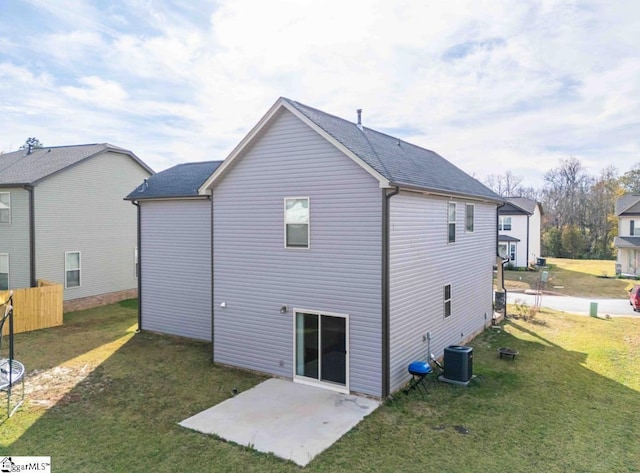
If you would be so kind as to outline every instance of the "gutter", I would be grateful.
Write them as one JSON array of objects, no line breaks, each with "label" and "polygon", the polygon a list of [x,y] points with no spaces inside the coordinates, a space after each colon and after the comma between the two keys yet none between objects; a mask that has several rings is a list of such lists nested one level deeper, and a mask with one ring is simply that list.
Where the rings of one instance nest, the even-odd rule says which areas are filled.
[{"label": "gutter", "polygon": [[427,188],[400,182],[389,182],[391,186],[405,190],[419,192],[428,195],[435,195],[450,198],[460,198],[474,201],[485,202],[504,203],[501,205],[506,205],[503,200],[480,195],[463,193],[454,190],[431,188]]},{"label": "gutter", "polygon": [[530,219],[531,215],[527,215],[527,227],[526,248],[526,258],[525,260],[526,266],[528,269],[529,263],[529,259],[528,259],[530,252]]},{"label": "gutter", "polygon": [[30,184],[26,184],[22,187],[28,192],[29,218],[29,257],[30,261],[29,265],[30,269],[30,287],[37,287],[36,270],[36,256],[35,233],[35,217],[34,186]]},{"label": "gutter", "polygon": [[388,397],[390,393],[390,293],[389,295],[390,284],[390,198],[400,193],[400,188],[396,186],[395,190],[389,193],[387,189],[383,189],[382,224],[382,273],[381,277],[382,281],[382,324],[381,328],[382,338],[381,344],[382,362],[381,371],[382,369],[382,382],[381,397],[384,398]]},{"label": "gutter", "polygon": [[141,257],[142,253],[141,242],[141,210],[139,202],[135,200],[131,200],[131,203],[137,207],[137,244],[138,252],[137,271],[138,307],[138,319],[137,323],[138,327],[136,332],[140,332],[142,330],[141,326],[142,318],[142,286],[141,282],[142,278],[142,270]]},{"label": "gutter", "polygon": [[212,194],[208,194],[207,199],[211,202],[210,221],[210,249],[211,284],[211,295],[210,293],[211,301],[211,361],[214,362],[214,306],[214,261],[214,239],[213,235],[214,215],[213,198]]}]

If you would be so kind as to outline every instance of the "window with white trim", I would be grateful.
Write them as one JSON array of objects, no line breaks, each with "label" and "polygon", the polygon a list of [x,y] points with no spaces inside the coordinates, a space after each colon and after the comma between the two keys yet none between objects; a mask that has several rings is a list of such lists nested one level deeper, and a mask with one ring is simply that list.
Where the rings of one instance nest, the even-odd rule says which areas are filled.
[{"label": "window with white trim", "polygon": [[309,231],[309,197],[303,197],[301,198],[285,198],[284,202],[285,226],[285,248],[309,248],[309,242],[310,238]]},{"label": "window with white trim", "polygon": [[11,196],[10,192],[0,192],[0,224],[4,223],[11,224]]},{"label": "window with white trim", "polygon": [[134,277],[137,278],[139,277],[139,256],[138,249],[136,246],[134,249]]},{"label": "window with white trim", "polygon": [[448,242],[450,243],[455,242],[456,238],[456,202],[448,202]]},{"label": "window with white trim", "polygon": [[444,286],[444,316],[445,318],[450,316],[452,312],[452,303],[451,290],[451,286],[452,285],[448,284]]},{"label": "window with white trim", "polygon": [[465,207],[465,219],[466,225],[465,227],[467,232],[473,232],[474,230],[474,214],[475,206],[476,205],[467,203]]},{"label": "window with white trim", "polygon": [[512,228],[512,221],[511,217],[500,216],[499,221],[499,230],[502,231],[510,231]]},{"label": "window with white trim", "polygon": [[9,254],[0,254],[0,290],[9,290]]},{"label": "window with white trim", "polygon": [[72,252],[65,252],[65,288],[69,288],[80,287],[81,259],[81,255],[79,251]]}]

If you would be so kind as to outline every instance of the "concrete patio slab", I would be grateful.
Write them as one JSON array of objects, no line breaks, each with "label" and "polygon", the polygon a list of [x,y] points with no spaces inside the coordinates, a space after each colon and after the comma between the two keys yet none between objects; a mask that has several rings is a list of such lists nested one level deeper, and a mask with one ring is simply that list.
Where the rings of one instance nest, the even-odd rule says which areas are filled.
[{"label": "concrete patio slab", "polygon": [[290,460],[301,466],[306,466],[312,459],[339,439],[379,406],[379,401],[359,396],[343,394],[320,388],[294,383],[290,381],[278,379],[269,379],[253,388],[180,422],[181,426],[207,434],[214,434],[224,439]]}]

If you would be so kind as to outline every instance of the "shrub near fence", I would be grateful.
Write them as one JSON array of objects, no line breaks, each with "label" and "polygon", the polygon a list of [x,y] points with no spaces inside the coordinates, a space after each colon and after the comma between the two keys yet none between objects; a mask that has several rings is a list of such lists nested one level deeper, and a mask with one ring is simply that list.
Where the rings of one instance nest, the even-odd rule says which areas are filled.
[{"label": "shrub near fence", "polygon": [[[63,321],[63,288],[61,284],[52,283],[42,280],[38,280],[38,287],[31,288],[13,289],[14,323],[14,333],[18,333],[56,326],[62,325]],[[0,291],[0,303],[4,303],[9,297],[9,291]],[[8,326],[4,326],[3,334],[8,333]],[[5,310],[3,306],[1,310]]]}]

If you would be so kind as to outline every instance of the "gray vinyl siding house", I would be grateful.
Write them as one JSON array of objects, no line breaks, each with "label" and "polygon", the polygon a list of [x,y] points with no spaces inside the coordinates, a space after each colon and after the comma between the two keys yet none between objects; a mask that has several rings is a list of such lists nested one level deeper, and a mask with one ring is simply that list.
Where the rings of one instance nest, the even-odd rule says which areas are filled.
[{"label": "gray vinyl siding house", "polygon": [[[4,193],[10,201],[9,222],[0,222],[0,254],[4,257],[8,267],[8,281],[7,288],[29,287],[30,283],[30,256],[29,238],[24,238],[29,232],[29,192],[19,187],[5,187],[0,184],[0,193]],[[1,285],[0,290],[5,289]],[[0,163],[2,158],[0,155]]]},{"label": "gray vinyl siding house", "polygon": [[[9,254],[9,287],[14,288],[34,286],[39,278],[64,285],[64,301],[75,301],[96,296],[134,290],[137,286],[135,255],[137,243],[136,211],[130,204],[122,200],[122,196],[143,179],[151,175],[153,171],[131,152],[108,144],[51,147],[17,151],[0,156],[0,192],[10,192],[11,208],[11,220],[9,224],[0,224],[0,254]],[[76,264],[72,268],[68,264],[71,257]]]},{"label": "gray vinyl siding house", "polygon": [[211,204],[209,196],[197,194],[198,188],[213,172],[221,162],[184,163],[153,175],[125,198],[138,206],[140,230],[139,255],[140,266],[139,291],[139,324],[141,329],[209,341],[211,340]]},{"label": "gray vinyl siding house", "polygon": [[616,267],[615,272],[619,275],[635,277],[640,276],[640,195],[632,194],[625,194],[617,199],[615,205],[615,214],[618,219],[618,234],[614,239],[614,246],[617,251]]},{"label": "gray vinyl siding house", "polygon": [[[169,286],[157,280],[166,270],[159,262],[166,254],[147,248],[173,244],[176,234],[160,231],[173,217],[170,192],[158,200],[157,220],[145,217],[147,204],[135,192],[127,196],[141,207],[141,326],[160,331],[203,339],[211,336],[214,362],[254,370],[342,392],[357,392],[384,398],[401,387],[410,379],[406,368],[411,361],[427,358],[429,350],[441,357],[445,347],[466,342],[492,322],[492,277],[497,251],[497,207],[502,201],[500,197],[435,153],[281,97],[231,154],[204,180],[197,193],[209,206],[209,215],[192,218],[210,219],[211,251],[200,248],[200,261],[189,266],[205,280],[207,268],[214,274],[207,295],[212,300],[176,314],[162,309],[165,303],[153,304]],[[188,314],[200,319],[201,333],[194,334],[196,320],[173,328],[172,319]],[[189,272],[180,270],[173,280],[175,293],[180,294],[183,276],[188,282]],[[182,226],[204,231],[206,224],[185,221]],[[145,184],[149,190],[161,172]]]},{"label": "gray vinyl siding house", "polygon": [[[381,347],[381,325],[382,193],[376,180],[291,113],[284,111],[275,117],[264,134],[257,139],[213,189],[214,227],[214,359],[219,362],[286,377],[292,377],[294,359],[293,344],[293,311],[303,310],[348,315],[349,359],[348,387],[360,392],[380,395]],[[283,205],[285,197],[308,197],[310,210],[310,248],[284,248]],[[279,313],[283,304],[291,308],[286,314]]]}]

